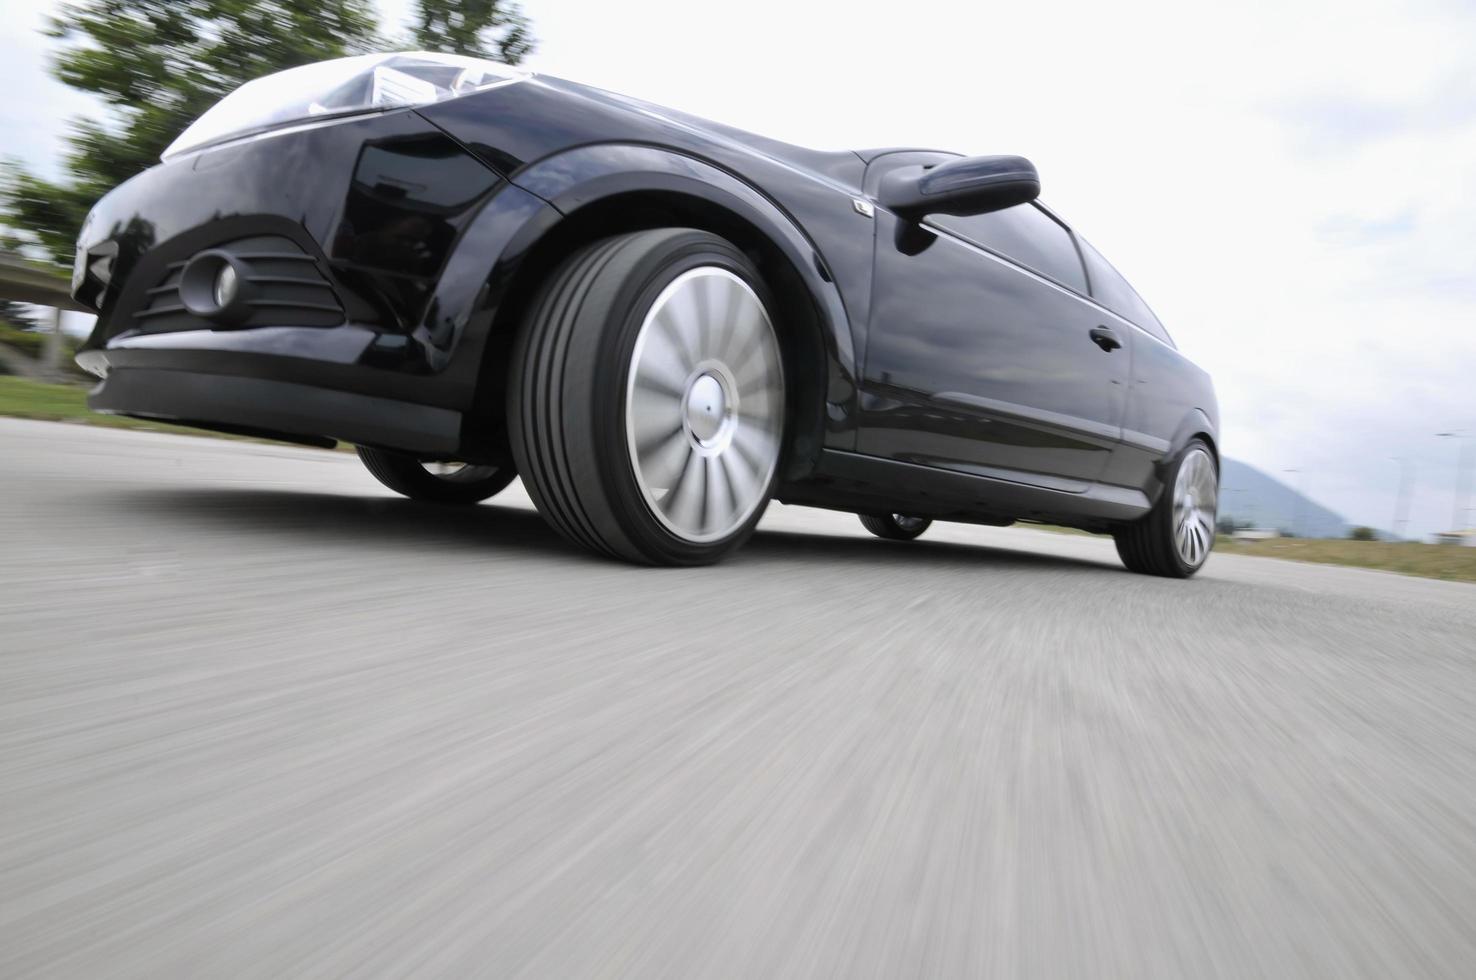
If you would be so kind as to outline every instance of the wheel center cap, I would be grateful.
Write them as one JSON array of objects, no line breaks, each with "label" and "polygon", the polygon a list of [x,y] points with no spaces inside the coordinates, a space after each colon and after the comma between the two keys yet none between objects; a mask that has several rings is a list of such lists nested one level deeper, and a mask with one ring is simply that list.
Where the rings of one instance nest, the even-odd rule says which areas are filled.
[{"label": "wheel center cap", "polygon": [[704,373],[695,379],[688,390],[685,406],[685,418],[688,427],[696,439],[704,443],[714,440],[722,430],[728,411],[726,393],[720,381],[712,375]]}]

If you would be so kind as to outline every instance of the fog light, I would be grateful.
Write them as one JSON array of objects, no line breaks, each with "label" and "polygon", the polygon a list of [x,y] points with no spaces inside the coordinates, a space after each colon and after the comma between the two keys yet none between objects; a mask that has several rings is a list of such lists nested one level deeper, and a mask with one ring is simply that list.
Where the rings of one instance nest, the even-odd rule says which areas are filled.
[{"label": "fog light", "polygon": [[238,288],[238,278],[234,267],[228,263],[224,263],[220,266],[214,281],[213,296],[217,310],[223,310],[229,307],[235,300]]},{"label": "fog light", "polygon": [[178,283],[179,295],[182,305],[193,315],[223,325],[237,325],[246,321],[252,312],[251,302],[255,297],[255,285],[249,278],[249,269],[223,250],[206,250],[190,259],[181,273]]}]

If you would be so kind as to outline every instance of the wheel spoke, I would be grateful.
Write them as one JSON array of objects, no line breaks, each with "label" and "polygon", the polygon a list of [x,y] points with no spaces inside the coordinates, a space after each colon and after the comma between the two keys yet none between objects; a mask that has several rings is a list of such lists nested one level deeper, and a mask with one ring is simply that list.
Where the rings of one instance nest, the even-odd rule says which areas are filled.
[{"label": "wheel spoke", "polygon": [[1206,462],[1200,478],[1198,493],[1201,505],[1213,511],[1217,505],[1218,491],[1213,470]]},{"label": "wheel spoke", "polygon": [[653,490],[671,490],[680,479],[693,453],[689,442],[684,431],[678,429],[665,439],[651,445],[639,455],[638,462],[644,482]]},{"label": "wheel spoke", "polygon": [[778,429],[777,414],[782,398],[782,392],[767,388],[755,388],[746,393],[739,392],[737,412],[740,418],[765,430]]},{"label": "wheel spoke", "polygon": [[635,384],[639,387],[668,394],[677,400],[684,396],[686,381],[692,365],[687,361],[685,352],[679,348],[669,335],[662,331],[652,331],[644,338],[640,361],[636,368],[634,376]]},{"label": "wheel spoke", "polygon": [[700,307],[702,311],[700,356],[705,359],[722,359],[724,348],[733,330],[735,307],[740,297],[738,288],[733,281],[724,277],[712,276],[699,281]]},{"label": "wheel spoke", "polygon": [[722,467],[736,509],[745,508],[758,494],[761,488],[757,485],[754,472],[738,452],[728,451],[717,457]]},{"label": "wheel spoke", "polygon": [[702,323],[694,289],[682,289],[675,292],[657,314],[656,321],[664,330],[682,356],[684,367],[689,370],[699,362],[702,342]]},{"label": "wheel spoke", "polygon": [[628,410],[630,423],[633,430],[637,449],[640,453],[682,430],[681,403],[679,399],[655,390],[637,387],[634,391]]},{"label": "wheel spoke", "polygon": [[715,355],[726,363],[734,365],[742,352],[754,338],[765,338],[769,333],[769,329],[764,320],[761,310],[754,303],[741,303],[731,312],[729,326]]},{"label": "wheel spoke", "polygon": [[780,386],[776,377],[766,369],[761,371],[750,372],[749,376],[739,380],[738,393],[742,400],[766,400],[780,392]]},{"label": "wheel spoke", "polygon": [[740,425],[734,432],[731,447],[751,470],[755,474],[765,473],[772,465],[773,459],[777,455],[775,442],[768,433],[752,425]]},{"label": "wheel spoke", "polygon": [[758,381],[768,386],[769,358],[773,353],[767,350],[762,338],[757,335],[739,339],[739,347],[734,360],[730,362],[734,376],[738,383],[740,393],[750,388]]},{"label": "wheel spoke", "polygon": [[760,413],[769,414],[773,403],[782,400],[783,394],[782,376],[777,364],[768,357],[747,359],[735,372],[740,410],[757,406]]},{"label": "wheel spoke", "polygon": [[719,530],[727,526],[736,509],[733,500],[725,468],[718,457],[708,456],[703,459],[705,470],[705,493],[702,524],[704,531]]},{"label": "wheel spoke", "polygon": [[674,485],[660,502],[662,508],[674,524],[681,530],[696,534],[701,532],[702,509],[705,490],[705,468],[703,458],[693,453],[688,455],[686,463]]}]

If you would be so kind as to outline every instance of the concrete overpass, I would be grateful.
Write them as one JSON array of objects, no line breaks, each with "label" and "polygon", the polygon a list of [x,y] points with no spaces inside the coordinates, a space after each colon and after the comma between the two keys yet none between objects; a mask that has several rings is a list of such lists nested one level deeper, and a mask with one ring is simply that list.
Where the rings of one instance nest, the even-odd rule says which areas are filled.
[{"label": "concrete overpass", "polygon": [[27,303],[53,309],[51,331],[43,358],[40,363],[0,344],[0,358],[13,373],[29,376],[56,376],[62,373],[61,361],[62,351],[61,311],[92,312],[71,298],[69,279],[55,268],[14,256],[0,254],[0,299]]}]

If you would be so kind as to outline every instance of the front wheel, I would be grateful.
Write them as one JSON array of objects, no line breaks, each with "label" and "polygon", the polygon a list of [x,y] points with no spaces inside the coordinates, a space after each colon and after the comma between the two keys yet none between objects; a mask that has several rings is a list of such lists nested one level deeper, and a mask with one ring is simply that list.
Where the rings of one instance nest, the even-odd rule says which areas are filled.
[{"label": "front wheel", "polygon": [[1114,533],[1118,554],[1130,571],[1167,577],[1186,578],[1196,573],[1204,564],[1214,544],[1219,480],[1217,466],[1207,444],[1194,438],[1170,467],[1163,492],[1155,506],[1144,518]]},{"label": "front wheel", "polygon": [[772,305],[762,279],[746,255],[721,238],[697,230],[665,229],[622,235],[591,245],[570,257],[544,286],[519,334],[510,366],[508,405],[512,449],[525,485],[542,516],[566,538],[596,552],[648,565],[693,565],[714,562],[741,545],[762,516],[775,484],[784,432],[785,386],[780,344],[768,311]]},{"label": "front wheel", "polygon": [[930,519],[899,514],[864,514],[858,515],[863,526],[874,535],[885,539],[906,541],[915,539],[925,532],[932,523]]},{"label": "front wheel", "polygon": [[497,494],[512,482],[516,474],[512,467],[424,461],[412,455],[359,446],[355,450],[370,473],[386,487],[412,499],[439,503],[474,504]]}]

